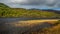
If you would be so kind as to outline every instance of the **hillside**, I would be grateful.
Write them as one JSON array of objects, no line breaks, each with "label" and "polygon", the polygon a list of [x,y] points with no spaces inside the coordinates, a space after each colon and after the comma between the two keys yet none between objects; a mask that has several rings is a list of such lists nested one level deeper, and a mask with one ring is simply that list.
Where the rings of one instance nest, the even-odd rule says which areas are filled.
[{"label": "hillside", "polygon": [[11,18],[12,17],[17,17],[21,18],[19,17],[28,18],[60,18],[60,14],[58,13],[57,13],[50,11],[38,10],[34,9],[33,11],[31,8],[31,10],[20,8],[11,8],[7,6],[4,4],[0,3],[0,17],[5,17],[3,18],[7,17]]},{"label": "hillside", "polygon": [[10,8],[8,6],[2,3],[0,3],[0,8]]}]

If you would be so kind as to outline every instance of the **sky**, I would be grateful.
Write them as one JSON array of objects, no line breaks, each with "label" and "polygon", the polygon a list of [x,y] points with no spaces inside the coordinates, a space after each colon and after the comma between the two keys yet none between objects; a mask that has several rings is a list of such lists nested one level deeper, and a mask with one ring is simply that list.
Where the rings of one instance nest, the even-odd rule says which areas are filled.
[{"label": "sky", "polygon": [[29,9],[33,8],[42,9],[51,9],[60,10],[60,0],[0,0],[0,3],[3,3],[13,8],[24,8]]}]

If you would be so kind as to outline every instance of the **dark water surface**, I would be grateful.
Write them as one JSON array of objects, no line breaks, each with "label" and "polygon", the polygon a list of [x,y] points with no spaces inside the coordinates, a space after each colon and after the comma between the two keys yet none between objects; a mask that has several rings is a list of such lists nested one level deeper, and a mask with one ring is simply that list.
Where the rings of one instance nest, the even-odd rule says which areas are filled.
[{"label": "dark water surface", "polygon": [[10,22],[17,21],[28,20],[36,20],[41,18],[0,18],[0,22],[1,21],[7,22],[5,21]]},{"label": "dark water surface", "polygon": [[[19,21],[30,20],[46,20],[46,18],[0,18],[0,22],[10,22]],[[47,19],[49,20],[48,17]],[[58,20],[60,20],[59,18]]]}]

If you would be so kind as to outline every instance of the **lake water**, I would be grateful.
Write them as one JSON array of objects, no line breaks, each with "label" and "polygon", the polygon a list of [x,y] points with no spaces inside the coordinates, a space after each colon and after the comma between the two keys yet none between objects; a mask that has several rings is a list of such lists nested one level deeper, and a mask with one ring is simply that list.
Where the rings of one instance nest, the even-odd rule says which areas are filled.
[{"label": "lake water", "polygon": [[0,22],[10,22],[19,21],[30,20],[47,20],[43,18],[0,18]]},{"label": "lake water", "polygon": [[35,20],[36,19],[36,20],[40,18],[1,18],[0,17],[0,21],[4,21],[5,23],[5,21],[10,22],[17,21],[28,20]]}]

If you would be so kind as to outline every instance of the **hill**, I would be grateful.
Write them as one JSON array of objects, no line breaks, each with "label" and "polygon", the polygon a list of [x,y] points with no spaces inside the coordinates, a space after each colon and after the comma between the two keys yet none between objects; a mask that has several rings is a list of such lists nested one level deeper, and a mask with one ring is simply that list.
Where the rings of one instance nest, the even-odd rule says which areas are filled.
[{"label": "hill", "polygon": [[28,18],[60,18],[60,14],[59,13],[55,13],[58,11],[54,12],[55,11],[50,11],[46,10],[48,11],[44,10],[40,10],[32,9],[31,10],[20,8],[11,8],[7,6],[4,4],[0,3],[0,17],[5,17],[3,18],[7,17],[11,18],[12,17],[17,17],[21,18],[19,17]]},{"label": "hill", "polygon": [[8,8],[10,7],[2,3],[0,3],[0,8]]}]

